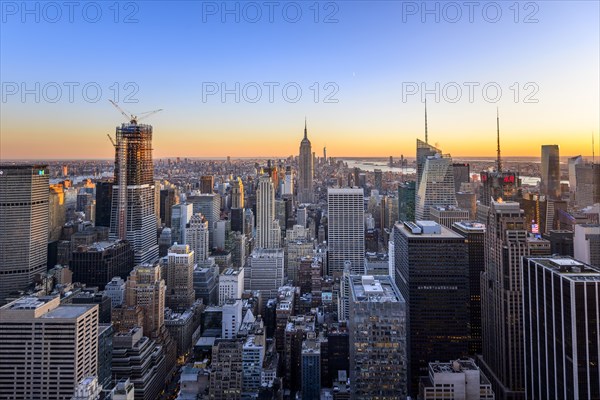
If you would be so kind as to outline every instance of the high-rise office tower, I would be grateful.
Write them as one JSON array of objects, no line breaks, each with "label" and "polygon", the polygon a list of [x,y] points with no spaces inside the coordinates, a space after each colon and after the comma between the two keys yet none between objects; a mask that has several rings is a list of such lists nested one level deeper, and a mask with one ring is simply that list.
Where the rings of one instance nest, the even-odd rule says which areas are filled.
[{"label": "high-rise office tower", "polygon": [[255,249],[248,259],[248,263],[244,269],[244,289],[253,291],[257,290],[261,291],[264,300],[277,297],[278,288],[284,285],[284,254],[283,249]]},{"label": "high-rise office tower", "polygon": [[561,175],[560,172],[559,145],[542,145],[541,150],[541,193],[553,199],[559,199],[561,195],[560,180]]},{"label": "high-rise office tower", "polygon": [[442,154],[441,150],[438,149],[419,139],[417,139],[416,152],[417,175],[416,186],[416,191],[417,193],[420,184],[424,169],[427,158],[434,156],[437,154]]},{"label": "high-rise office tower", "polygon": [[186,233],[186,228],[192,216],[195,212],[193,210],[193,205],[189,203],[181,203],[173,206],[171,213],[171,231],[172,243],[178,243],[180,244],[187,243]]},{"label": "high-rise office tower", "polygon": [[576,166],[584,163],[584,158],[580,155],[568,158],[568,168],[569,184],[569,188],[570,192],[575,192],[577,186],[576,171]]},{"label": "high-rise office tower", "polygon": [[306,122],[305,120],[304,136],[300,144],[298,163],[299,164],[298,195],[298,203],[313,203],[313,177],[314,173],[313,156],[311,148],[311,143],[307,136],[307,131]]},{"label": "high-rise office tower", "polygon": [[360,275],[364,273],[365,240],[364,215],[364,192],[362,188],[328,188],[328,219],[328,274],[343,274],[345,262],[350,262],[351,274]]},{"label": "high-rise office tower", "polygon": [[524,260],[523,271],[523,309],[525,352],[525,385],[527,399],[600,399],[600,335],[598,327],[600,308],[600,268],[596,268],[568,257],[532,258]]},{"label": "high-rise office tower", "polygon": [[417,220],[430,220],[430,208],[435,205],[446,207],[452,206],[457,207],[457,202],[455,192],[452,159],[448,156],[437,154],[426,159],[424,164],[420,181],[416,194],[415,207],[415,216]]},{"label": "high-rise office tower", "polygon": [[400,183],[398,186],[398,221],[413,221],[415,218],[415,210],[416,188],[416,181],[407,181],[409,182]]},{"label": "high-rise office tower", "polygon": [[139,326],[137,326],[125,332],[118,332],[113,339],[113,359],[112,376],[117,382],[113,392],[112,400],[131,400],[135,399],[146,400],[152,400],[160,398],[160,392],[164,388],[166,375],[168,370],[165,347],[148,337]]},{"label": "high-rise office tower", "polygon": [[45,165],[0,165],[0,291],[0,305],[11,291],[26,289],[33,281],[35,275],[46,271],[49,218],[49,171]]},{"label": "high-rise office tower", "polygon": [[383,173],[381,169],[375,169],[374,172],[374,183],[375,189],[376,189],[381,193],[383,189]]},{"label": "high-rise office tower", "polygon": [[466,355],[468,351],[469,332],[468,328],[469,320],[469,278],[467,252],[465,240],[461,235],[431,221],[403,222],[394,226],[394,237],[395,281],[406,303],[407,313],[409,380],[409,393],[413,396],[417,396],[419,377],[427,374],[428,363],[432,361]]},{"label": "high-rise office tower", "polygon": [[348,326],[350,334],[350,381],[353,397],[359,399],[405,399],[407,395],[407,314],[405,300],[389,276],[365,276],[350,276],[349,322]]},{"label": "high-rise office tower", "polygon": [[470,319],[469,324],[470,337],[469,348],[469,353],[472,355],[481,354],[482,345],[481,328],[481,286],[480,275],[484,271],[485,259],[484,253],[485,233],[486,228],[484,224],[474,221],[461,221],[453,224],[452,229],[456,232],[460,233],[466,240],[467,244],[469,279],[469,315]]},{"label": "high-rise office tower", "polygon": [[98,374],[98,306],[85,304],[71,305],[60,305],[60,297],[23,297],[0,308],[0,399],[31,399],[70,400],[74,390],[84,377]]},{"label": "high-rise office tower", "polygon": [[575,166],[576,178],[576,182],[575,201],[578,207],[581,208],[592,205],[596,203],[600,203],[600,163],[593,164],[589,163],[584,164],[579,164]]},{"label": "high-rise office tower", "polygon": [[483,349],[479,364],[492,383],[497,399],[524,399],[523,340],[521,274],[522,257],[530,255],[527,237],[527,229],[523,211],[517,202],[492,202],[489,212],[485,236],[485,269],[481,276],[482,345]]},{"label": "high-rise office tower", "polygon": [[214,176],[210,175],[202,175],[200,179],[200,192],[204,194],[211,194],[213,193],[214,185]]},{"label": "high-rise office tower", "polygon": [[120,239],[130,241],[134,249],[135,264],[153,262],[158,259],[158,245],[156,232],[157,220],[155,213],[155,183],[153,177],[152,144],[152,125],[139,124],[133,119],[130,123],[124,123],[116,129],[115,161],[114,180],[111,213],[110,236],[112,240]]},{"label": "high-rise office tower", "polygon": [[194,263],[199,264],[206,261],[209,255],[209,234],[208,223],[200,213],[197,213],[192,216],[186,229],[186,242],[194,253]]},{"label": "high-rise office tower", "polygon": [[591,265],[600,268],[600,224],[579,224],[575,226],[573,238],[574,258],[580,261]]},{"label": "high-rise office tower", "polygon": [[239,176],[231,181],[231,209],[242,209],[245,207],[244,190],[244,186],[242,181]]},{"label": "high-rise office tower", "polygon": [[126,283],[126,305],[130,307],[139,306],[143,311],[144,316],[143,329],[145,335],[149,337],[157,337],[164,325],[165,292],[166,292],[165,282],[161,277],[161,269],[159,265],[146,265],[138,265],[130,274]]},{"label": "high-rise office tower", "polygon": [[257,213],[256,220],[256,248],[279,248],[280,244],[281,232],[278,220],[275,219],[275,191],[273,183],[271,179],[268,175],[264,175],[259,178],[256,196],[257,201],[256,206]]},{"label": "high-rise office tower", "polygon": [[110,227],[111,212],[112,206],[112,200],[113,180],[101,180],[96,182],[96,213],[95,226]]},{"label": "high-rise office tower", "polygon": [[[508,171],[499,172],[497,171],[484,171],[480,173],[482,185],[479,198],[481,205],[488,207],[491,205],[492,201],[498,201],[501,199],[504,201],[518,201],[519,197],[518,186],[518,178],[516,173]],[[487,208],[484,214],[487,215]]]},{"label": "high-rise office tower", "polygon": [[471,181],[470,176],[470,165],[467,163],[454,163],[453,166],[454,181],[455,187],[455,192],[459,192],[461,187],[461,183],[468,183]]},{"label": "high-rise office tower", "polygon": [[192,192],[187,198],[187,202],[193,204],[193,214],[201,213],[208,223],[209,235],[209,249],[212,249],[215,224],[220,218],[220,212],[221,202],[219,194],[202,194],[198,192]]},{"label": "high-rise office tower", "polygon": [[301,354],[301,386],[302,400],[310,400],[320,398],[321,388],[321,349],[319,341],[316,339],[307,339],[302,343]]},{"label": "high-rise office tower", "polygon": [[[64,186],[63,184],[50,185],[49,196],[49,225],[48,232],[49,230],[48,242],[50,243],[58,241],[61,237],[62,229],[66,221],[66,208]],[[51,263],[51,266],[56,265]],[[49,264],[50,260],[48,260]]]},{"label": "high-rise office tower", "polygon": [[174,187],[171,187],[160,190],[159,213],[160,219],[162,223],[166,226],[170,228],[172,223],[171,214],[173,206],[179,203],[179,199],[178,192]]},{"label": "high-rise office tower", "polygon": [[284,179],[282,183],[282,188],[281,192],[282,196],[287,195],[292,196],[294,187],[293,186],[293,178],[292,169],[290,165],[286,166]]},{"label": "high-rise office tower", "polygon": [[168,251],[168,255],[161,260],[161,266],[165,272],[167,289],[165,302],[166,306],[175,311],[182,312],[191,307],[195,299],[195,294],[193,284],[194,256],[194,251],[187,245],[173,245]]},{"label": "high-rise office tower", "polygon": [[77,246],[71,254],[69,262],[69,267],[73,273],[73,282],[85,283],[88,287],[98,286],[100,290],[104,289],[105,285],[109,283],[113,277],[120,277],[126,279],[134,266],[134,253],[130,243],[127,241],[118,240],[109,242],[97,242],[87,246],[83,245]]},{"label": "high-rise office tower", "polygon": [[243,347],[244,341],[240,339],[229,340],[227,339],[217,339],[212,348],[212,358],[210,380],[210,398],[216,400],[241,400],[243,382]]}]

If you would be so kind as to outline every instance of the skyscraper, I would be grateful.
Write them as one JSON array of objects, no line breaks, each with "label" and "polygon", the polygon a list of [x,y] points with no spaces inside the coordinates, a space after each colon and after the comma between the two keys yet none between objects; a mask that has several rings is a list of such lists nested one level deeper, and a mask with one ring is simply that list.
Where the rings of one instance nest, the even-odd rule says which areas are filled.
[{"label": "skyscraper", "polygon": [[423,172],[427,158],[442,153],[440,150],[417,138],[416,158],[417,170],[416,191],[417,193],[420,184]]},{"label": "skyscraper", "polygon": [[573,242],[574,248],[574,257],[578,260],[596,267],[600,269],[600,224],[576,224],[574,230]]},{"label": "skyscraper", "polygon": [[256,222],[256,248],[280,248],[281,231],[278,220],[275,219],[275,189],[271,179],[268,175],[264,175],[259,178],[256,196],[257,201],[256,206],[257,211]]},{"label": "skyscraper", "polygon": [[245,206],[244,192],[244,188],[243,183],[239,176],[231,181],[231,209],[243,209]]},{"label": "skyscraper", "polygon": [[350,382],[355,399],[405,399],[407,394],[407,316],[405,300],[389,276],[365,276],[350,276],[349,322],[350,340]]},{"label": "skyscraper", "polygon": [[164,325],[165,292],[166,292],[165,282],[161,277],[161,268],[157,265],[146,265],[138,265],[130,274],[126,283],[126,305],[130,307],[138,306],[142,308],[144,316],[143,329],[144,333],[149,337],[157,337]]},{"label": "skyscraper", "polygon": [[0,399],[31,399],[70,400],[75,388],[84,377],[98,374],[98,306],[85,304],[71,305],[60,305],[60,297],[23,297],[0,308]]},{"label": "skyscraper", "polygon": [[457,207],[457,202],[455,192],[452,159],[445,155],[438,154],[426,158],[416,194],[415,214],[416,220],[430,220],[430,208],[433,206],[440,206],[447,207],[452,206]]},{"label": "skyscraper", "polygon": [[469,353],[472,355],[481,354],[482,345],[481,328],[481,286],[480,275],[484,271],[485,259],[484,255],[485,233],[486,228],[484,224],[473,221],[462,221],[453,223],[452,228],[455,232],[460,233],[466,240],[467,244],[469,279],[469,296],[470,300],[469,309],[469,315],[470,319],[469,324],[470,336]]},{"label": "skyscraper", "polygon": [[186,228],[191,219],[193,214],[196,213],[193,209],[193,205],[189,203],[181,203],[173,206],[171,213],[171,232],[172,242],[181,244],[185,243],[187,244],[186,232]]},{"label": "skyscraper", "polygon": [[530,257],[523,264],[523,309],[525,352],[525,382],[527,399],[600,399],[600,334],[598,329],[600,302],[600,268],[596,268],[568,257],[536,258]]},{"label": "skyscraper", "polygon": [[574,157],[570,157],[568,160],[568,168],[569,184],[569,188],[570,192],[575,192],[577,186],[576,171],[576,166],[583,163],[584,161],[582,156],[580,155]]},{"label": "skyscraper", "polygon": [[364,219],[364,192],[362,188],[328,188],[328,211],[328,275],[336,273],[339,275],[343,274],[345,262],[350,262],[351,274],[360,275],[364,273],[365,240]]},{"label": "skyscraper", "polygon": [[195,299],[195,294],[193,284],[194,256],[194,251],[187,245],[173,245],[169,250],[167,256],[160,260],[166,276],[166,285],[167,289],[165,302],[166,306],[175,311],[182,312],[191,307]]},{"label": "skyscraper", "polygon": [[110,282],[113,277],[119,277],[126,279],[134,266],[133,251],[129,242],[118,240],[119,241],[101,242],[96,242],[90,245],[78,245],[71,254],[69,262],[69,267],[73,273],[73,282],[85,283],[88,287],[97,286],[102,290]]},{"label": "skyscraper", "polygon": [[248,263],[244,269],[244,289],[253,291],[258,290],[261,292],[264,301],[276,297],[278,292],[278,288],[284,285],[284,254],[283,249],[259,249],[254,250],[248,259]]},{"label": "skyscraper", "polygon": [[49,171],[45,165],[0,165],[0,277],[0,305],[11,291],[26,289],[33,281],[35,274],[46,272],[49,217]]},{"label": "skyscraper", "polygon": [[112,202],[113,180],[101,180],[96,182],[96,213],[95,226],[110,227],[111,211],[112,206]]},{"label": "skyscraper", "polygon": [[560,174],[559,145],[542,145],[541,150],[541,193],[553,199],[559,199],[561,195],[560,180],[561,175]]},{"label": "skyscraper", "polygon": [[299,164],[298,195],[298,203],[313,203],[313,175],[314,173],[313,156],[310,142],[307,136],[307,131],[306,122],[305,120],[304,136],[300,144],[298,164]]},{"label": "skyscraper", "polygon": [[220,218],[220,194],[202,194],[196,191],[191,193],[187,198],[187,201],[193,205],[193,214],[201,213],[208,223],[209,235],[209,249],[212,249],[215,224]]},{"label": "skyscraper", "polygon": [[481,276],[482,347],[483,355],[479,364],[492,383],[496,395],[500,399],[524,399],[523,329],[522,320],[521,265],[523,256],[529,256],[526,224],[523,211],[517,202],[499,202],[493,201],[489,211],[485,237],[485,269]]},{"label": "skyscraper", "polygon": [[200,179],[200,192],[204,194],[211,194],[213,193],[214,183],[214,176],[210,175],[202,175]]},{"label": "skyscraper", "polygon": [[465,240],[461,235],[431,221],[403,222],[394,226],[394,237],[395,281],[406,303],[409,376],[409,393],[413,396],[417,396],[419,377],[427,374],[428,363],[432,361],[467,355],[469,335],[468,325],[469,281],[467,252]]},{"label": "skyscraper", "polygon": [[134,251],[134,259],[136,264],[152,262],[158,259],[158,247],[156,231],[157,221],[155,210],[155,183],[153,177],[152,144],[152,126],[138,123],[134,119],[129,123],[124,123],[116,129],[115,161],[114,180],[111,212],[110,237],[114,240],[119,239],[131,241]]},{"label": "skyscraper", "polygon": [[194,263],[199,264],[206,261],[209,255],[209,237],[208,222],[203,217],[201,213],[197,213],[190,218],[188,226],[186,229],[186,242],[194,252]]},{"label": "skyscraper", "polygon": [[172,207],[179,203],[179,199],[178,192],[175,187],[167,187],[167,188],[160,190],[159,213],[160,218],[162,223],[166,226],[170,228],[172,220],[171,217]]}]

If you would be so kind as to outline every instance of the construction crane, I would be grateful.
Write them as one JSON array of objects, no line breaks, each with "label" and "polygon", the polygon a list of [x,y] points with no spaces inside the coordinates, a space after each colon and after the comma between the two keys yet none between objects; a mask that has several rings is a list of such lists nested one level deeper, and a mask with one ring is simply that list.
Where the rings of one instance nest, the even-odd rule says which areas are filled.
[{"label": "construction crane", "polygon": [[134,114],[125,112],[122,108],[113,101],[109,99],[110,103],[132,124],[136,125],[139,121],[159,112],[163,110],[164,109],[161,109],[145,112],[139,114],[139,116],[135,115]]}]

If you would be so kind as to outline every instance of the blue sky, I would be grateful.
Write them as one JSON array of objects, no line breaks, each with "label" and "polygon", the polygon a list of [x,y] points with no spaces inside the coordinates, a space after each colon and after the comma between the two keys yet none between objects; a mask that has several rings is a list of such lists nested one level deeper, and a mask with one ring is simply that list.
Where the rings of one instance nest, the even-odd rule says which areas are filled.
[{"label": "blue sky", "polygon": [[[440,101],[428,94],[430,139],[455,155],[493,155],[496,105],[500,108],[506,155],[538,155],[540,144],[559,142],[564,154],[591,154],[590,135],[600,129],[599,70],[600,13],[598,1],[478,2],[470,23],[466,2],[426,2],[429,10],[438,5],[439,23],[432,13],[421,19],[423,3],[398,1],[276,2],[272,23],[268,18],[269,2],[175,2],[141,1],[118,3],[119,13],[116,17],[114,2],[80,2],[69,23],[68,8],[60,1],[62,16],[52,23],[56,11],[46,3],[27,3],[34,14],[23,15],[22,2],[3,2],[0,42],[0,73],[3,86],[0,155],[4,158],[110,157],[112,149],[105,137],[121,119],[107,101],[115,95],[113,84],[118,83],[120,104],[124,101],[126,82],[134,82],[139,91],[134,95],[139,104],[122,104],[125,109],[137,112],[162,108],[166,110],[148,119],[155,127],[156,156],[286,155],[297,152],[304,116],[308,115],[310,135],[316,148],[327,144],[330,155],[394,155],[414,153],[414,138],[423,134],[423,106],[419,94],[402,98],[403,85],[413,82],[432,88],[456,81],[463,90],[461,99],[454,104],[440,91]],[[203,97],[203,87],[212,83],[232,88],[254,82],[262,88],[262,97],[254,104],[242,96],[238,104],[230,94],[223,103],[219,94]],[[14,83],[32,88],[39,81],[40,89],[50,81],[63,86],[62,98],[53,104],[42,94],[38,104],[33,95],[7,94]],[[98,103],[86,101],[79,88],[93,81],[103,90]],[[480,87],[494,81],[503,91],[498,103],[484,100]],[[293,82],[303,90],[299,102],[293,103],[282,97],[281,86]],[[468,102],[464,82],[478,82],[473,103]],[[69,102],[64,82],[78,82],[73,102]],[[274,101],[269,103],[266,82],[276,82]],[[337,103],[325,103],[325,95],[336,90]],[[455,24],[447,20],[454,17],[457,4],[463,14]],[[251,22],[257,6],[263,12],[257,23]],[[94,18],[97,7],[103,13],[96,24],[86,21]],[[537,103],[525,103],[525,95],[534,93]],[[503,15],[492,24],[497,3]],[[239,13],[222,15],[224,4]],[[298,22],[292,23],[297,8],[303,13]],[[24,139],[24,133],[36,138],[34,145]],[[318,102],[314,102],[315,82],[319,88]],[[134,23],[123,22],[133,12]],[[527,16],[539,22],[526,23]],[[513,99],[518,86],[519,99]],[[417,15],[405,14],[416,9]]]}]

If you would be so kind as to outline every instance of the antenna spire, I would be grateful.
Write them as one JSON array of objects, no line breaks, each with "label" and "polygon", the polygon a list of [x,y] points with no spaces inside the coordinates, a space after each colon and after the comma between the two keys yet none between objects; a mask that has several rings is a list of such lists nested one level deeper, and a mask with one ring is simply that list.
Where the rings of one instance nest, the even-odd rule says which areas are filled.
[{"label": "antenna spire", "polygon": [[594,132],[592,132],[592,163],[595,164],[595,149],[594,136]]},{"label": "antenna spire", "polygon": [[426,101],[426,97],[424,102],[425,104],[425,142],[428,143],[428,135],[427,118],[427,112]]},{"label": "antenna spire", "polygon": [[501,152],[500,145],[500,138],[499,119],[499,111],[497,107],[497,168],[498,172],[502,172]]},{"label": "antenna spire", "polygon": [[305,122],[304,135],[304,139],[307,139],[307,120],[305,115]]}]

